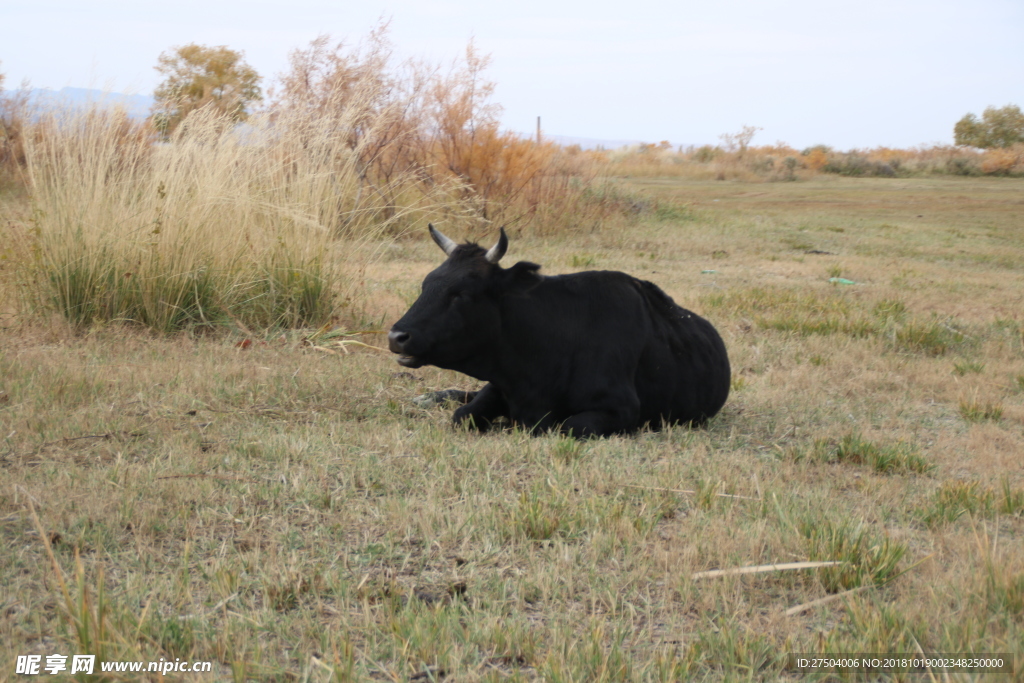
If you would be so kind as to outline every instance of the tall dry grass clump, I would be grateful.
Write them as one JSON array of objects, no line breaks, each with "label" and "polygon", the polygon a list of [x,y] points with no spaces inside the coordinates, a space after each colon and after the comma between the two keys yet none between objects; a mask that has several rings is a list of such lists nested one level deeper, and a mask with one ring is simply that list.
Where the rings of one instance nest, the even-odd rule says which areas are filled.
[{"label": "tall dry grass clump", "polygon": [[[65,111],[37,122],[41,134],[28,137],[27,163],[34,209],[36,306],[50,304],[75,326],[102,321],[130,321],[164,332],[231,321],[254,327],[317,325],[331,318],[346,290],[345,266],[362,245],[388,231],[393,223],[418,211],[427,212],[448,200],[449,187],[426,188],[409,174],[401,174],[367,192],[360,157],[380,119],[356,121],[360,106],[346,108],[347,117],[325,119],[298,107],[258,115],[239,127],[209,108],[192,113],[166,144],[155,144],[150,129],[115,110]],[[348,133],[361,124],[366,140],[350,144]],[[374,92],[361,91],[351,95],[357,101],[373,100]]]},{"label": "tall dry grass clump", "polygon": [[500,224],[539,234],[590,229],[625,207],[618,196],[600,185],[590,156],[501,131],[491,83],[482,77],[488,61],[471,47],[447,72],[421,63],[394,64],[384,24],[359,47],[331,46],[326,36],[291,54],[290,70],[279,77],[268,106],[239,124],[209,106],[193,110],[164,142],[150,125],[134,121],[117,109],[67,109],[32,118],[21,137],[32,206],[34,244],[28,300],[36,309],[52,306],[74,325],[123,320],[164,332],[231,321],[249,327],[319,325],[338,313],[339,306],[353,296],[351,272],[365,263],[381,240],[418,230],[431,219],[470,236],[493,232]]}]

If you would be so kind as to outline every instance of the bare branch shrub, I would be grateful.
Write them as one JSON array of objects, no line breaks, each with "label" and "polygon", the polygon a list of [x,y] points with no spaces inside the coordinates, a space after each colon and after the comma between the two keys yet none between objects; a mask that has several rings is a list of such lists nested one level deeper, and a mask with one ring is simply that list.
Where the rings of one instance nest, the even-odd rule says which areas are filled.
[{"label": "bare branch shrub", "polygon": [[[591,200],[596,173],[590,156],[570,153],[551,143],[539,143],[499,129],[501,108],[491,101],[495,85],[483,76],[489,61],[470,44],[464,56],[446,71],[417,61],[394,65],[393,50],[387,38],[387,24],[381,24],[362,45],[331,44],[329,37],[321,36],[304,49],[292,52],[290,70],[281,76],[270,109],[277,121],[305,116],[309,122],[344,118],[355,123],[347,129],[346,148],[357,152],[358,179],[356,195],[374,194],[395,210],[400,197],[407,197],[408,187],[400,178],[415,178],[423,193],[444,189],[459,208],[446,204],[445,220],[458,223],[468,233],[490,230],[497,224],[516,223],[519,228],[539,232],[571,230],[595,223],[607,208]],[[352,96],[356,92],[366,95],[361,100]]]}]

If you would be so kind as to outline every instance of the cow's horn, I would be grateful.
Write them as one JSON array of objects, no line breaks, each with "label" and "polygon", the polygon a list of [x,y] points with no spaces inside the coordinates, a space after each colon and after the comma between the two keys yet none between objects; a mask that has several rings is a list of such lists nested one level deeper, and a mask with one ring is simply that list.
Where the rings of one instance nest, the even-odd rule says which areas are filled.
[{"label": "cow's horn", "polygon": [[487,261],[493,264],[497,264],[507,251],[508,243],[508,239],[503,226],[500,230],[500,236],[498,242],[486,253],[485,257]]},{"label": "cow's horn", "polygon": [[435,229],[432,224],[428,224],[429,231],[436,244],[449,256],[456,249],[457,244],[452,240],[439,231]]}]

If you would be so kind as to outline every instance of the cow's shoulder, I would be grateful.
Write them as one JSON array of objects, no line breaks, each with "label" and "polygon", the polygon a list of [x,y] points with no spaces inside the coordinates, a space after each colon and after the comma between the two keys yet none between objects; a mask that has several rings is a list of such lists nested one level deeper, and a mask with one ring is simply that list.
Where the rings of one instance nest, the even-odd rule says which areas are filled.
[{"label": "cow's shoulder", "polygon": [[658,286],[650,281],[635,279],[636,282],[646,302],[652,311],[668,318],[676,318],[687,311],[681,307],[667,294]]}]

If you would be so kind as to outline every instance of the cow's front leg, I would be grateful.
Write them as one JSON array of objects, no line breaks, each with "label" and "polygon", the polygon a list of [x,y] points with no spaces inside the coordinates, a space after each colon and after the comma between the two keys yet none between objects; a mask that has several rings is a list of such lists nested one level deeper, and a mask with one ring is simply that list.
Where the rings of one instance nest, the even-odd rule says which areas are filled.
[{"label": "cow's front leg", "polygon": [[456,410],[453,415],[453,423],[457,426],[465,425],[486,432],[499,417],[508,417],[509,411],[507,402],[500,390],[488,382],[476,395],[470,402]]}]

